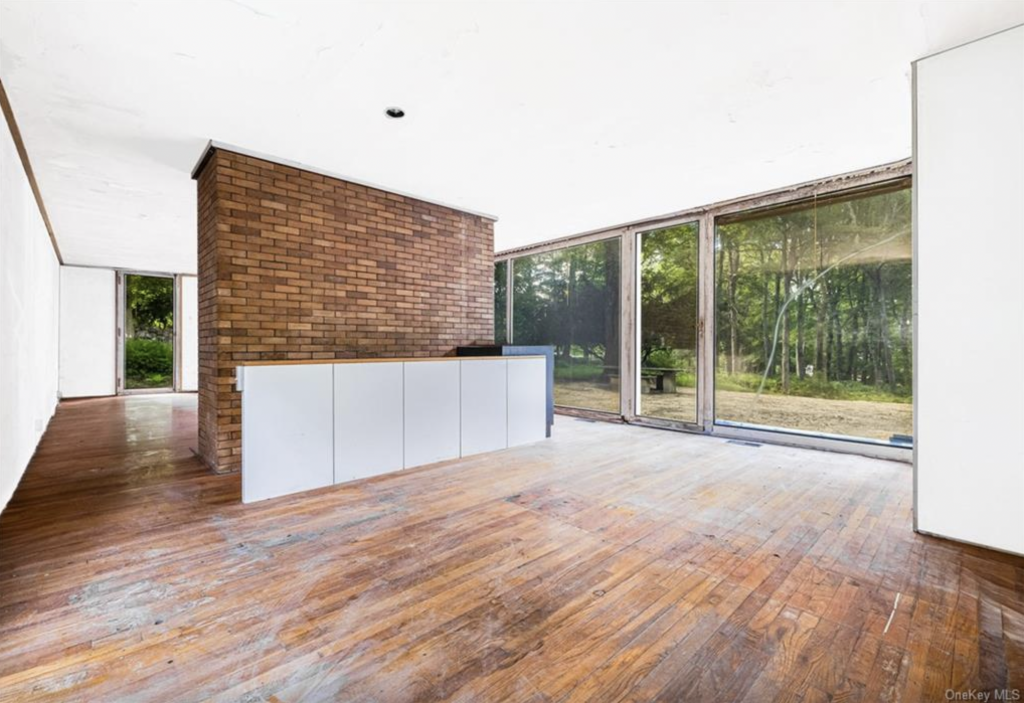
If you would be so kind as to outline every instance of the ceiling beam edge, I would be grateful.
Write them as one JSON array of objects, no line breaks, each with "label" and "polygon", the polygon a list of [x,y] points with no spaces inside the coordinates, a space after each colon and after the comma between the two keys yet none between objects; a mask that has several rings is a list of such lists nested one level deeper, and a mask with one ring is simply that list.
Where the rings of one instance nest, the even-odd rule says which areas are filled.
[{"label": "ceiling beam edge", "polygon": [[0,106],[21,161],[39,210],[41,216],[49,236],[50,241],[59,264],[64,265],[64,261],[36,179],[5,88],[1,79],[0,82]]}]

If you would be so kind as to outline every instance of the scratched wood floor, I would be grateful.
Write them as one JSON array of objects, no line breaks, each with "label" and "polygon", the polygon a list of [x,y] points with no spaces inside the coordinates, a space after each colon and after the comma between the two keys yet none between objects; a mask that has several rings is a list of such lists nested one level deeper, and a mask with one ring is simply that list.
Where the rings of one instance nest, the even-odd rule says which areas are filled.
[{"label": "scratched wood floor", "polygon": [[0,699],[7,701],[623,701],[941,701],[948,690],[1021,688],[1024,677],[1024,560],[912,534],[910,467],[901,464],[792,449],[733,445],[722,440],[558,417],[553,441],[250,506],[240,505],[238,475],[213,476],[191,455],[196,433],[195,397],[176,395],[62,403],[9,508],[0,516]]}]

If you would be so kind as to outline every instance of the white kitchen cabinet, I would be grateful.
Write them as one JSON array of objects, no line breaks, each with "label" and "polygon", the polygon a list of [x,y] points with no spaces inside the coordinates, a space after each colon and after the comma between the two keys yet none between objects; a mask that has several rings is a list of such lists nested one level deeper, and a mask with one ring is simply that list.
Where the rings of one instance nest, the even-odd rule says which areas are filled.
[{"label": "white kitchen cabinet", "polygon": [[251,366],[240,369],[245,396],[242,408],[242,499],[246,503],[331,485],[334,481],[332,365],[328,364]]},{"label": "white kitchen cabinet", "polygon": [[459,362],[461,369],[461,456],[504,449],[508,446],[507,405],[507,370],[508,362],[504,359],[473,359],[469,357]]},{"label": "white kitchen cabinet", "polygon": [[403,444],[403,362],[372,362],[368,363],[347,363],[334,365],[334,483],[340,483],[399,470],[404,467]]},{"label": "white kitchen cabinet", "polygon": [[404,466],[408,468],[460,457],[460,360],[439,360],[404,363],[404,449],[405,455]]},{"label": "white kitchen cabinet", "polygon": [[546,362],[545,358],[529,357],[509,357],[507,369],[508,419],[508,448],[542,440],[546,438]]},{"label": "white kitchen cabinet", "polygon": [[425,360],[415,358],[325,363],[255,364],[238,368],[238,385],[242,398],[242,492],[246,503],[457,458],[543,440],[546,435],[546,359],[542,357],[469,357]]}]

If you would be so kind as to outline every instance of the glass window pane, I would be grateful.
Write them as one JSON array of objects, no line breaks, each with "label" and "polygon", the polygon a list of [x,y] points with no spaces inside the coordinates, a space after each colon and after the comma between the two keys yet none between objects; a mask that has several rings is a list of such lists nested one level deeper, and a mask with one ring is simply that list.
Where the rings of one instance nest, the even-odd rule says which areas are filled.
[{"label": "glass window pane", "polygon": [[718,221],[716,244],[716,346],[715,409],[717,422],[740,423],[904,443],[912,440],[912,311],[910,188],[903,183],[892,187]]},{"label": "glass window pane", "polygon": [[173,336],[174,282],[172,278],[128,274],[124,276],[125,282],[124,386],[127,389],[170,388],[173,384]]},{"label": "glass window pane", "polygon": [[494,280],[494,339],[496,344],[507,344],[507,339],[507,271],[508,261],[500,261],[495,263]]},{"label": "glass window pane", "polygon": [[618,237],[550,252],[515,259],[513,266],[513,339],[516,344],[542,344],[555,346],[555,403],[560,405],[619,413],[619,303],[620,247]]},{"label": "glass window pane", "polygon": [[697,373],[698,275],[698,223],[687,223],[639,234],[640,270],[640,291],[639,344],[640,362],[639,395],[637,400],[638,414],[693,423],[697,421],[696,378]]}]

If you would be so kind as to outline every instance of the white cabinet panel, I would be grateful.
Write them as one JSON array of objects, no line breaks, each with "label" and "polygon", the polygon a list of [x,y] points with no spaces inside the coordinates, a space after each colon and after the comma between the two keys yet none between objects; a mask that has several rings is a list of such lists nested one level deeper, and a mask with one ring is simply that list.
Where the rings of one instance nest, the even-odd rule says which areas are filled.
[{"label": "white cabinet panel", "polygon": [[542,358],[516,358],[510,357],[507,362],[508,374],[508,446],[510,447],[542,440],[546,438],[546,360]]},{"label": "white cabinet panel", "polygon": [[412,362],[404,364],[405,391],[404,408],[405,468],[460,457],[460,423],[459,360]]},{"label": "white cabinet panel", "polygon": [[398,362],[336,364],[334,370],[334,482],[339,483],[403,469],[403,364]]},{"label": "white cabinet panel", "polygon": [[333,481],[333,433],[332,410],[333,401],[332,364],[306,365],[253,366],[244,368],[242,419],[242,494],[245,503],[330,485]]},{"label": "white cabinet panel", "polygon": [[468,358],[458,363],[461,368],[461,452],[463,456],[507,448],[507,360],[472,360]]}]

